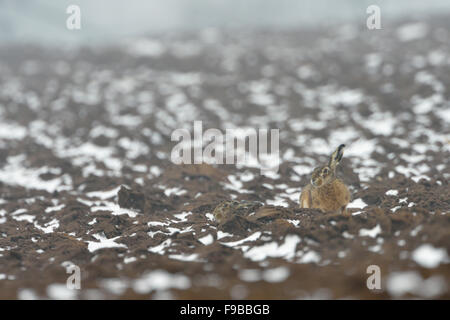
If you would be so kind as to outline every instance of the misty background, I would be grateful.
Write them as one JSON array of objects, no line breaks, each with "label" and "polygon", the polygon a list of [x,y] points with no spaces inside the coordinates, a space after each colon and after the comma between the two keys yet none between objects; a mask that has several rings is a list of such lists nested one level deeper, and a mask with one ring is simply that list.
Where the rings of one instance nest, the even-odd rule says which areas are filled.
[{"label": "misty background", "polygon": [[[381,7],[382,24],[390,20],[404,17],[420,19],[423,15],[450,13],[450,0],[433,0],[429,1],[417,0],[376,1],[348,0],[335,1],[331,0],[245,0],[166,0],[162,1],[134,0],[70,0],[35,0],[31,1],[19,0],[0,0],[0,40],[2,44],[14,42],[32,42],[44,44],[96,44],[116,42],[128,37],[133,37],[151,33],[191,31],[207,28],[265,28],[269,29],[284,28],[314,27],[344,22],[357,23],[364,26],[367,17],[366,8],[373,3]],[[66,29],[66,8],[71,4],[80,5],[82,30],[72,31]]]}]

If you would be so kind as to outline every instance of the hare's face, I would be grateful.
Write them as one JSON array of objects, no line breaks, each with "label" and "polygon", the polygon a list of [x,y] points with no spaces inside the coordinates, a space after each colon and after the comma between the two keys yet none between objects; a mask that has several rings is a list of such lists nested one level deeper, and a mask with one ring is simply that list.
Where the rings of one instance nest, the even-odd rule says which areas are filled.
[{"label": "hare's face", "polygon": [[311,184],[315,187],[320,187],[334,180],[334,172],[329,166],[325,166],[323,167],[319,167],[315,168],[312,174],[311,179]]},{"label": "hare's face", "polygon": [[343,150],[346,146],[342,143],[333,153],[330,158],[328,165],[320,167],[316,167],[313,172],[311,178],[311,182],[312,186],[317,188],[327,184],[331,182],[335,179],[335,173],[336,167],[340,162],[342,158],[343,154]]}]

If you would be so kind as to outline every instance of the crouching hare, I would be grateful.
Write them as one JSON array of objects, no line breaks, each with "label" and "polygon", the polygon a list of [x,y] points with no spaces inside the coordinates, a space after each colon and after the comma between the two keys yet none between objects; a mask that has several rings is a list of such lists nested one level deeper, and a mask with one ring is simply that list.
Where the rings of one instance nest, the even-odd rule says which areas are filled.
[{"label": "crouching hare", "polygon": [[310,182],[302,191],[300,197],[300,208],[314,208],[326,211],[341,212],[339,213],[347,214],[347,210],[346,208],[350,200],[350,193],[347,187],[343,181],[336,177],[336,168],[342,158],[345,145],[341,144],[332,154],[327,165],[315,168],[312,174]]}]

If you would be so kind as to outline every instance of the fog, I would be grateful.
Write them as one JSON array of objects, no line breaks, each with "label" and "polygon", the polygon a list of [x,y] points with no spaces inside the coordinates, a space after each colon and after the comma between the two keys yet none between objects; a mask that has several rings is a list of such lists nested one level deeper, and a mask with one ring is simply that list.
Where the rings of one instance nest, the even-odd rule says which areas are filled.
[{"label": "fog", "polygon": [[[115,42],[127,37],[151,33],[190,31],[207,28],[266,28],[270,29],[314,26],[338,23],[342,21],[365,24],[366,8],[372,4],[378,4],[382,9],[383,20],[405,16],[412,17],[419,17],[424,14],[450,12],[450,1],[444,0],[424,1],[420,0],[378,1],[344,0],[339,1],[325,0],[304,1],[292,0],[173,0],[157,1],[135,0],[124,1],[118,0],[86,0],[68,1],[40,0],[30,1],[0,0],[0,42],[33,42],[55,44],[63,43],[80,44],[98,44]],[[82,29],[75,32],[67,31],[65,22],[67,18],[66,9],[71,4],[80,5],[82,17]]]}]

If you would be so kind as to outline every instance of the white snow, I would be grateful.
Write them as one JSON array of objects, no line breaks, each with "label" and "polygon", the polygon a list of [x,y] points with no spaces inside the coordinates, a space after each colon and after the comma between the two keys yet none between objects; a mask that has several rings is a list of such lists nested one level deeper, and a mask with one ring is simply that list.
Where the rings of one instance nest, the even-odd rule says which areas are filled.
[{"label": "white snow", "polygon": [[94,234],[93,237],[100,241],[96,242],[97,241],[87,241],[88,243],[88,251],[93,252],[100,249],[107,248],[126,248],[125,244],[116,243],[115,240],[116,240],[121,237],[120,236],[108,239],[106,237],[104,234]]},{"label": "white snow", "polygon": [[169,247],[171,245],[172,241],[171,239],[164,240],[161,244],[154,247],[150,247],[148,250],[151,252],[160,254],[164,254],[165,253],[165,249]]},{"label": "white snow", "polygon": [[167,256],[171,259],[182,261],[198,261],[198,254],[172,254]]},{"label": "white snow", "polygon": [[239,277],[242,281],[251,282],[256,282],[261,280],[262,278],[261,271],[258,269],[244,269],[239,271]]},{"label": "white snow", "polygon": [[96,202],[94,203],[99,205],[92,206],[91,209],[92,212],[103,211],[110,211],[112,215],[119,215],[126,214],[132,218],[136,217],[139,213],[135,211],[130,209],[122,208],[117,204],[113,202],[103,201],[101,202]]},{"label": "white snow", "polygon": [[347,208],[351,208],[362,209],[366,207],[368,205],[360,198],[353,200],[352,202],[348,204]]},{"label": "white snow", "polygon": [[187,217],[193,214],[191,213],[193,212],[183,212],[179,214],[174,214],[174,217],[178,219],[179,220],[181,221],[179,222],[185,222],[187,221]]},{"label": "white snow", "polygon": [[446,264],[450,263],[447,252],[445,248],[436,248],[429,244],[424,244],[414,250],[412,254],[412,257],[415,262],[423,267],[428,268],[434,268],[438,267],[441,263]]},{"label": "white snow", "polygon": [[164,194],[168,197],[169,197],[173,194],[177,196],[179,196],[183,195],[187,193],[187,190],[186,190],[176,187],[172,188],[169,188],[165,190],[164,189]]},{"label": "white snow", "polygon": [[139,38],[130,42],[127,46],[128,51],[131,55],[135,56],[152,57],[157,57],[161,55],[166,51],[166,47],[159,41],[153,39],[143,38]]},{"label": "white snow", "polygon": [[423,38],[424,37],[428,34],[428,26],[424,23],[419,22],[417,23],[411,23],[405,24],[401,26],[397,29],[396,34],[399,40],[403,42],[407,42]]},{"label": "white snow", "polygon": [[263,279],[267,282],[274,283],[282,282],[286,280],[289,277],[290,273],[289,269],[286,267],[279,267],[277,268],[269,269],[264,271],[263,275]]},{"label": "white snow", "polygon": [[442,276],[436,275],[424,280],[419,273],[414,271],[407,271],[405,272],[394,272],[389,275],[386,282],[386,288],[389,294],[395,297],[400,297],[406,294],[411,294],[420,296],[420,297],[429,299],[444,294],[447,290],[447,286],[445,278]]},{"label": "white snow", "polygon": [[50,299],[59,300],[72,300],[76,298],[77,296],[77,290],[68,289],[66,284],[52,284],[48,286],[46,290],[47,294]]},{"label": "white snow", "polygon": [[44,180],[40,178],[40,174],[60,172],[60,169],[56,168],[40,167],[42,168],[26,168],[22,163],[26,157],[22,155],[18,155],[20,156],[8,157],[8,163],[0,170],[0,182],[9,185],[20,186],[29,189],[44,190],[52,194],[55,191],[72,190],[72,182],[69,175],[65,175],[49,180]]},{"label": "white snow", "polygon": [[267,282],[272,283],[283,282],[288,278],[290,274],[290,270],[286,267],[279,267],[262,271],[258,269],[244,269],[239,272],[239,277],[242,281],[249,282],[255,282],[263,280]]},{"label": "white snow", "polygon": [[308,252],[302,255],[299,261],[299,263],[305,264],[310,263],[319,263],[321,258],[319,254],[314,251],[308,251]]},{"label": "white snow", "polygon": [[55,212],[53,211],[58,211],[62,210],[65,206],[65,204],[60,204],[62,205],[58,205],[51,207],[47,207],[45,210],[46,213]]},{"label": "white snow", "polygon": [[27,134],[27,129],[17,124],[8,123],[4,121],[0,122],[0,139],[4,139],[19,140],[23,139]]},{"label": "white snow", "polygon": [[291,259],[295,256],[296,248],[297,244],[301,241],[300,237],[296,235],[287,235],[284,242],[280,245],[276,242],[272,242],[265,244],[261,246],[254,247],[244,253],[244,257],[248,258],[254,261],[260,261],[264,260],[269,257]]},{"label": "white snow", "polygon": [[140,278],[133,281],[132,286],[134,291],[140,294],[146,294],[156,290],[167,290],[173,288],[182,290],[187,289],[192,285],[188,277],[180,274],[171,274],[164,270],[155,270],[145,274]]},{"label": "white snow", "polygon": [[219,240],[223,238],[230,237],[234,236],[233,235],[229,233],[223,232],[219,230],[217,233],[217,239]]},{"label": "white snow", "polygon": [[120,189],[120,186],[110,190],[102,191],[95,191],[87,193],[86,195],[91,198],[98,198],[102,200],[110,199],[111,198],[115,197]]},{"label": "white snow", "polygon": [[45,223],[43,227],[41,226],[36,222],[34,222],[34,226],[38,229],[39,229],[45,233],[53,233],[59,226],[59,221],[56,219],[54,219],[47,223]]},{"label": "white snow", "polygon": [[226,246],[233,247],[238,246],[246,242],[250,241],[254,241],[260,238],[260,237],[262,233],[258,231],[259,232],[256,232],[246,238],[237,241],[231,242],[221,242],[222,244]]},{"label": "white snow", "polygon": [[386,191],[386,192],[385,194],[389,196],[397,196],[398,194],[398,190],[391,189],[391,190]]},{"label": "white snow", "polygon": [[378,223],[374,228],[370,229],[365,229],[363,228],[359,230],[359,236],[363,236],[362,237],[366,236],[374,238],[376,238],[381,232],[382,231],[380,226]]},{"label": "white snow", "polygon": [[213,243],[214,241],[213,235],[209,234],[203,237],[198,239],[201,243],[205,245],[209,245]]}]

